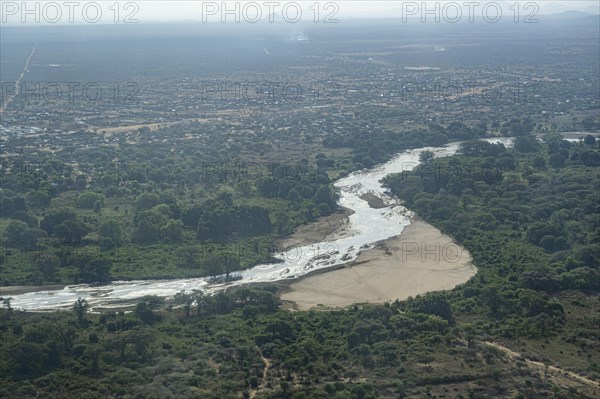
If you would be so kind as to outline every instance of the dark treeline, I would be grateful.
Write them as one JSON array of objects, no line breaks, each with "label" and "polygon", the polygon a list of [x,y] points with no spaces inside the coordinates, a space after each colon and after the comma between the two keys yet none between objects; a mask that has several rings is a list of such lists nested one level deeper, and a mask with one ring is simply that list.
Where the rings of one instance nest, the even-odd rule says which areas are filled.
[{"label": "dark treeline", "polygon": [[0,344],[1,396],[9,398],[42,396],[46,398],[72,397],[85,398],[246,398],[258,391],[257,397],[282,398],[341,398],[364,399],[383,397],[420,397],[431,394],[433,387],[452,386],[456,397],[482,398],[505,394],[507,386],[517,387],[524,397],[543,397],[542,393],[552,392],[556,398],[586,397],[585,392],[556,387],[522,367],[506,361],[502,354],[483,343],[474,326],[458,321],[444,295],[436,294],[383,306],[362,306],[340,311],[322,312],[292,312],[280,310],[275,288],[242,288],[207,296],[199,291],[178,294],[168,303],[158,297],[145,297],[129,312],[106,312],[90,315],[88,303],[78,299],[71,312],[32,314],[11,310],[9,300],[0,311]]},{"label": "dark treeline", "polygon": [[[66,148],[53,154],[24,155],[3,164],[0,203],[0,227],[1,235],[0,270],[3,285],[42,283],[102,282],[114,279],[183,277],[216,275],[242,269],[260,262],[272,262],[272,254],[262,250],[239,252],[238,248],[271,248],[276,239],[292,232],[296,227],[337,211],[337,195],[333,189],[331,178],[337,174],[334,161],[320,152],[313,161],[305,159],[300,162],[261,162],[240,160],[225,162],[219,161],[219,157],[235,155],[236,149],[218,149],[222,142],[214,140],[214,154],[202,160],[197,153],[206,153],[206,148],[197,143],[182,147],[175,153],[171,151],[173,143],[142,142],[135,146],[123,142],[118,151],[112,147],[99,145],[92,148]],[[194,256],[215,243],[227,248],[193,261]]]},{"label": "dark treeline", "polygon": [[325,137],[324,144],[331,147],[348,147],[353,149],[354,156],[353,161],[358,168],[367,168],[379,163],[387,161],[391,155],[404,150],[429,146],[438,147],[453,141],[471,140],[472,139],[486,137],[491,128],[498,130],[503,136],[521,136],[531,133],[536,126],[530,119],[520,120],[516,118],[502,124],[496,123],[489,125],[483,121],[474,126],[468,126],[461,122],[450,122],[446,127],[436,123],[431,123],[425,128],[412,130],[401,134],[391,129],[350,129]]},{"label": "dark treeline", "polygon": [[565,344],[575,344],[580,348],[578,353],[586,359],[585,368],[596,375],[600,371],[598,361],[591,355],[598,350],[599,335],[589,322],[597,322],[597,314],[586,322],[576,318],[566,309],[574,304],[581,307],[581,311],[597,309],[594,298],[600,290],[600,235],[600,197],[597,188],[600,184],[600,147],[592,135],[577,143],[568,143],[558,135],[547,134],[540,143],[534,136],[518,137],[513,150],[484,142],[465,142],[454,157],[435,159],[428,152],[422,155],[423,165],[414,171],[388,176],[386,184],[423,218],[437,226],[467,248],[479,270],[477,276],[448,296],[452,308],[467,317],[477,316],[479,332],[514,341],[540,339],[549,344],[547,350],[563,358]]}]

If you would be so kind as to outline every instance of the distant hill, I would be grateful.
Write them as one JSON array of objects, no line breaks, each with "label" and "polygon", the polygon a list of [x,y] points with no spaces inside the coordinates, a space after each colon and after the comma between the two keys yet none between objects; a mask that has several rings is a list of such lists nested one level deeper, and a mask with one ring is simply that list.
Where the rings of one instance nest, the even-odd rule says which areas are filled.
[{"label": "distant hill", "polygon": [[595,18],[598,22],[599,15],[589,13],[585,12],[570,10],[571,11],[566,11],[554,14],[546,15],[541,15],[542,18],[546,20],[570,19],[589,18]]}]

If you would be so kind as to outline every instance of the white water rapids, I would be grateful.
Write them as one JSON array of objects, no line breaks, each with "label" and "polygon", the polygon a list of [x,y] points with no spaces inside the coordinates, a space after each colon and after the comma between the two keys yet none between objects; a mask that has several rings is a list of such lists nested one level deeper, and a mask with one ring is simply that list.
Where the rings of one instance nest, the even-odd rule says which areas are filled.
[{"label": "white water rapids", "polygon": [[[117,281],[101,286],[79,285],[67,286],[61,290],[46,290],[13,295],[12,306],[19,309],[38,311],[70,308],[79,297],[86,299],[92,308],[103,307],[115,307],[126,304],[131,304],[136,299],[148,295],[171,297],[181,291],[201,290],[207,293],[213,293],[226,287],[250,283],[279,281],[285,279],[298,277],[313,271],[341,264],[356,259],[360,251],[371,247],[377,242],[399,235],[409,223],[413,214],[400,204],[397,198],[391,197],[379,181],[388,174],[411,170],[419,164],[419,155],[424,151],[433,151],[436,157],[450,156],[456,153],[460,143],[452,143],[442,147],[426,147],[403,152],[395,156],[389,161],[367,170],[355,172],[335,182],[335,186],[340,190],[339,205],[353,211],[348,224],[336,234],[337,238],[332,241],[292,249],[278,255],[284,262],[279,263],[258,265],[239,273],[242,279],[226,284],[210,284],[207,278],[131,281]],[[370,193],[382,199],[387,206],[379,209],[371,208],[367,202],[359,197],[366,193]],[[500,142],[507,146],[512,144],[512,138],[487,139],[490,142]]]}]

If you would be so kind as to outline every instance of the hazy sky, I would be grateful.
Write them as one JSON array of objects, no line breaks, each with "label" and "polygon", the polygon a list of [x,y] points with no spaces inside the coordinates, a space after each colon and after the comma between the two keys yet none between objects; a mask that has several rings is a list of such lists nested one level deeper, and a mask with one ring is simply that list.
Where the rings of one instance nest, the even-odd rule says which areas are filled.
[{"label": "hazy sky", "polygon": [[[600,14],[600,1],[596,0],[551,1],[483,0],[430,1],[380,0],[337,0],[333,1],[301,0],[292,1],[284,0],[229,1],[171,0],[98,0],[94,1],[80,0],[30,1],[16,1],[0,0],[0,22],[7,25],[40,23],[44,24],[83,23],[95,20],[99,23],[121,23],[126,20],[142,22],[185,20],[203,20],[207,22],[220,22],[225,21],[234,23],[237,18],[240,23],[269,22],[269,15],[275,12],[275,21],[281,21],[284,13],[288,22],[295,20],[322,22],[326,19],[343,21],[344,19],[362,17],[425,18],[435,21],[436,15],[442,19],[453,20],[459,12],[466,21],[470,13],[481,19],[485,6],[491,6],[486,13],[493,18],[496,12],[494,5],[501,4],[502,16],[506,19],[514,18],[515,14],[514,3],[519,5],[519,19],[529,15],[546,15],[572,10]],[[71,8],[64,5],[69,1],[74,1],[79,4]],[[425,10],[438,10],[427,16]],[[86,9],[85,17],[81,14]],[[301,10],[296,9],[299,3]]]},{"label": "hazy sky", "polygon": [[[295,2],[302,5],[307,18],[314,16],[314,11],[308,8],[317,3],[323,16],[337,10],[336,14],[340,16],[350,16],[357,17],[365,14],[383,16],[390,16],[389,11],[402,11],[403,3],[412,3],[421,8],[422,0],[413,1],[391,0],[341,0],[333,1],[301,0]],[[161,0],[157,1],[151,0],[136,1],[140,6],[140,10],[145,15],[161,19],[183,18],[191,16],[196,16],[202,13],[202,7],[205,7],[206,14],[210,14],[210,7],[208,3],[215,3],[218,7],[216,16],[220,16],[225,9],[222,5],[223,1],[201,1]],[[570,10],[588,11],[593,10],[599,13],[600,1],[596,0],[554,1],[533,1],[525,0],[520,2],[523,8],[527,2],[538,4],[540,14],[560,12]],[[269,10],[267,3],[271,0],[259,1],[226,1],[232,9],[236,6],[232,3],[239,3],[240,15],[246,3],[254,3],[260,5],[262,10],[266,12]],[[496,0],[492,1],[478,0],[482,8],[484,4],[495,2],[499,4],[506,3],[501,6],[507,10],[517,0]],[[453,2],[448,0],[440,1],[425,1],[431,8],[435,7],[435,3],[439,3],[440,14],[445,4]],[[464,5],[465,1],[459,0],[454,2],[461,6],[461,11],[467,14],[468,10]],[[287,3],[294,3],[291,1],[281,0],[272,2],[282,4],[276,10],[282,9]],[[247,8],[248,18],[253,18],[255,14],[251,14],[252,8]],[[407,15],[410,10],[408,5],[404,5]],[[209,22],[214,16],[207,15]],[[421,10],[417,10],[418,17]],[[329,2],[333,5],[326,6]],[[293,7],[288,10],[293,12]],[[268,18],[265,13],[264,18]]]},{"label": "hazy sky", "polygon": [[[157,19],[172,19],[194,17],[199,17],[204,12],[208,21],[214,20],[221,17],[226,7],[234,8],[234,3],[238,3],[241,19],[244,19],[244,7],[249,3],[259,4],[265,21],[269,10],[268,1],[226,1],[230,4],[223,8],[222,1],[206,2],[208,1],[152,0],[137,1],[140,7],[140,14]],[[315,16],[314,9],[308,9],[316,3],[320,9],[320,18],[324,18],[328,13],[334,13],[340,17],[358,17],[362,15],[381,16],[391,16],[390,11],[395,15],[400,15],[404,4],[406,14],[413,12],[408,3],[416,4],[420,8],[416,11],[418,17],[424,9],[421,5],[424,1],[379,0],[343,0],[331,1],[301,0],[296,2],[304,8],[302,19],[309,19]],[[540,1],[530,2],[538,5],[540,14],[556,13],[568,10],[593,11],[599,12],[600,1],[596,0],[578,1]],[[433,9],[435,2],[439,4],[441,14],[445,5],[452,2],[447,0],[441,1],[425,1]],[[513,0],[494,0],[499,4],[506,3],[501,6],[508,12],[508,7],[516,2]],[[282,10],[285,5],[294,2],[283,0],[272,2],[281,4],[273,7],[276,11]],[[464,5],[465,1],[456,1],[465,17],[469,10]],[[248,5],[246,12],[249,19],[254,18],[254,9]],[[209,3],[216,4],[218,8],[213,16]],[[293,6],[289,6],[288,11],[293,20]],[[481,6],[492,1],[478,0]],[[529,0],[520,1],[523,7]],[[477,15],[477,8],[473,8],[476,15]],[[452,9],[447,9],[449,14]],[[233,19],[233,14],[228,17]]]}]

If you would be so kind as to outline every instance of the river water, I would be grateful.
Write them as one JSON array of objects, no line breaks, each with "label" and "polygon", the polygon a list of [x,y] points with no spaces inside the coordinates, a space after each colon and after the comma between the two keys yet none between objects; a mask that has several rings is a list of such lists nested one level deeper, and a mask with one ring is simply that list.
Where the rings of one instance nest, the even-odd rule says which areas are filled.
[{"label": "river water", "polygon": [[[355,259],[360,251],[371,247],[377,242],[399,235],[409,223],[413,214],[400,204],[398,199],[388,195],[380,180],[388,174],[411,170],[419,164],[419,155],[424,151],[433,151],[436,157],[450,156],[456,153],[460,143],[452,143],[442,147],[428,147],[411,150],[400,153],[387,162],[367,170],[355,172],[333,183],[340,191],[339,205],[353,211],[348,224],[330,241],[292,249],[287,252],[275,255],[283,262],[255,266],[240,273],[241,279],[228,283],[228,287],[243,284],[261,282],[273,282],[301,276],[313,271],[341,264]],[[91,307],[116,307],[132,303],[138,298],[148,295],[171,297],[181,291],[202,290],[207,293],[213,293],[224,288],[224,284],[210,284],[206,278],[186,279],[129,281],[118,281],[102,286],[78,285],[68,286],[61,290],[31,292],[13,296],[12,306],[19,309],[37,311],[70,308],[79,297],[86,299]],[[367,202],[359,197],[366,193],[370,193],[382,199],[387,206],[379,209],[371,208]],[[512,144],[512,138],[486,139],[490,142],[502,142],[506,147]]]}]

